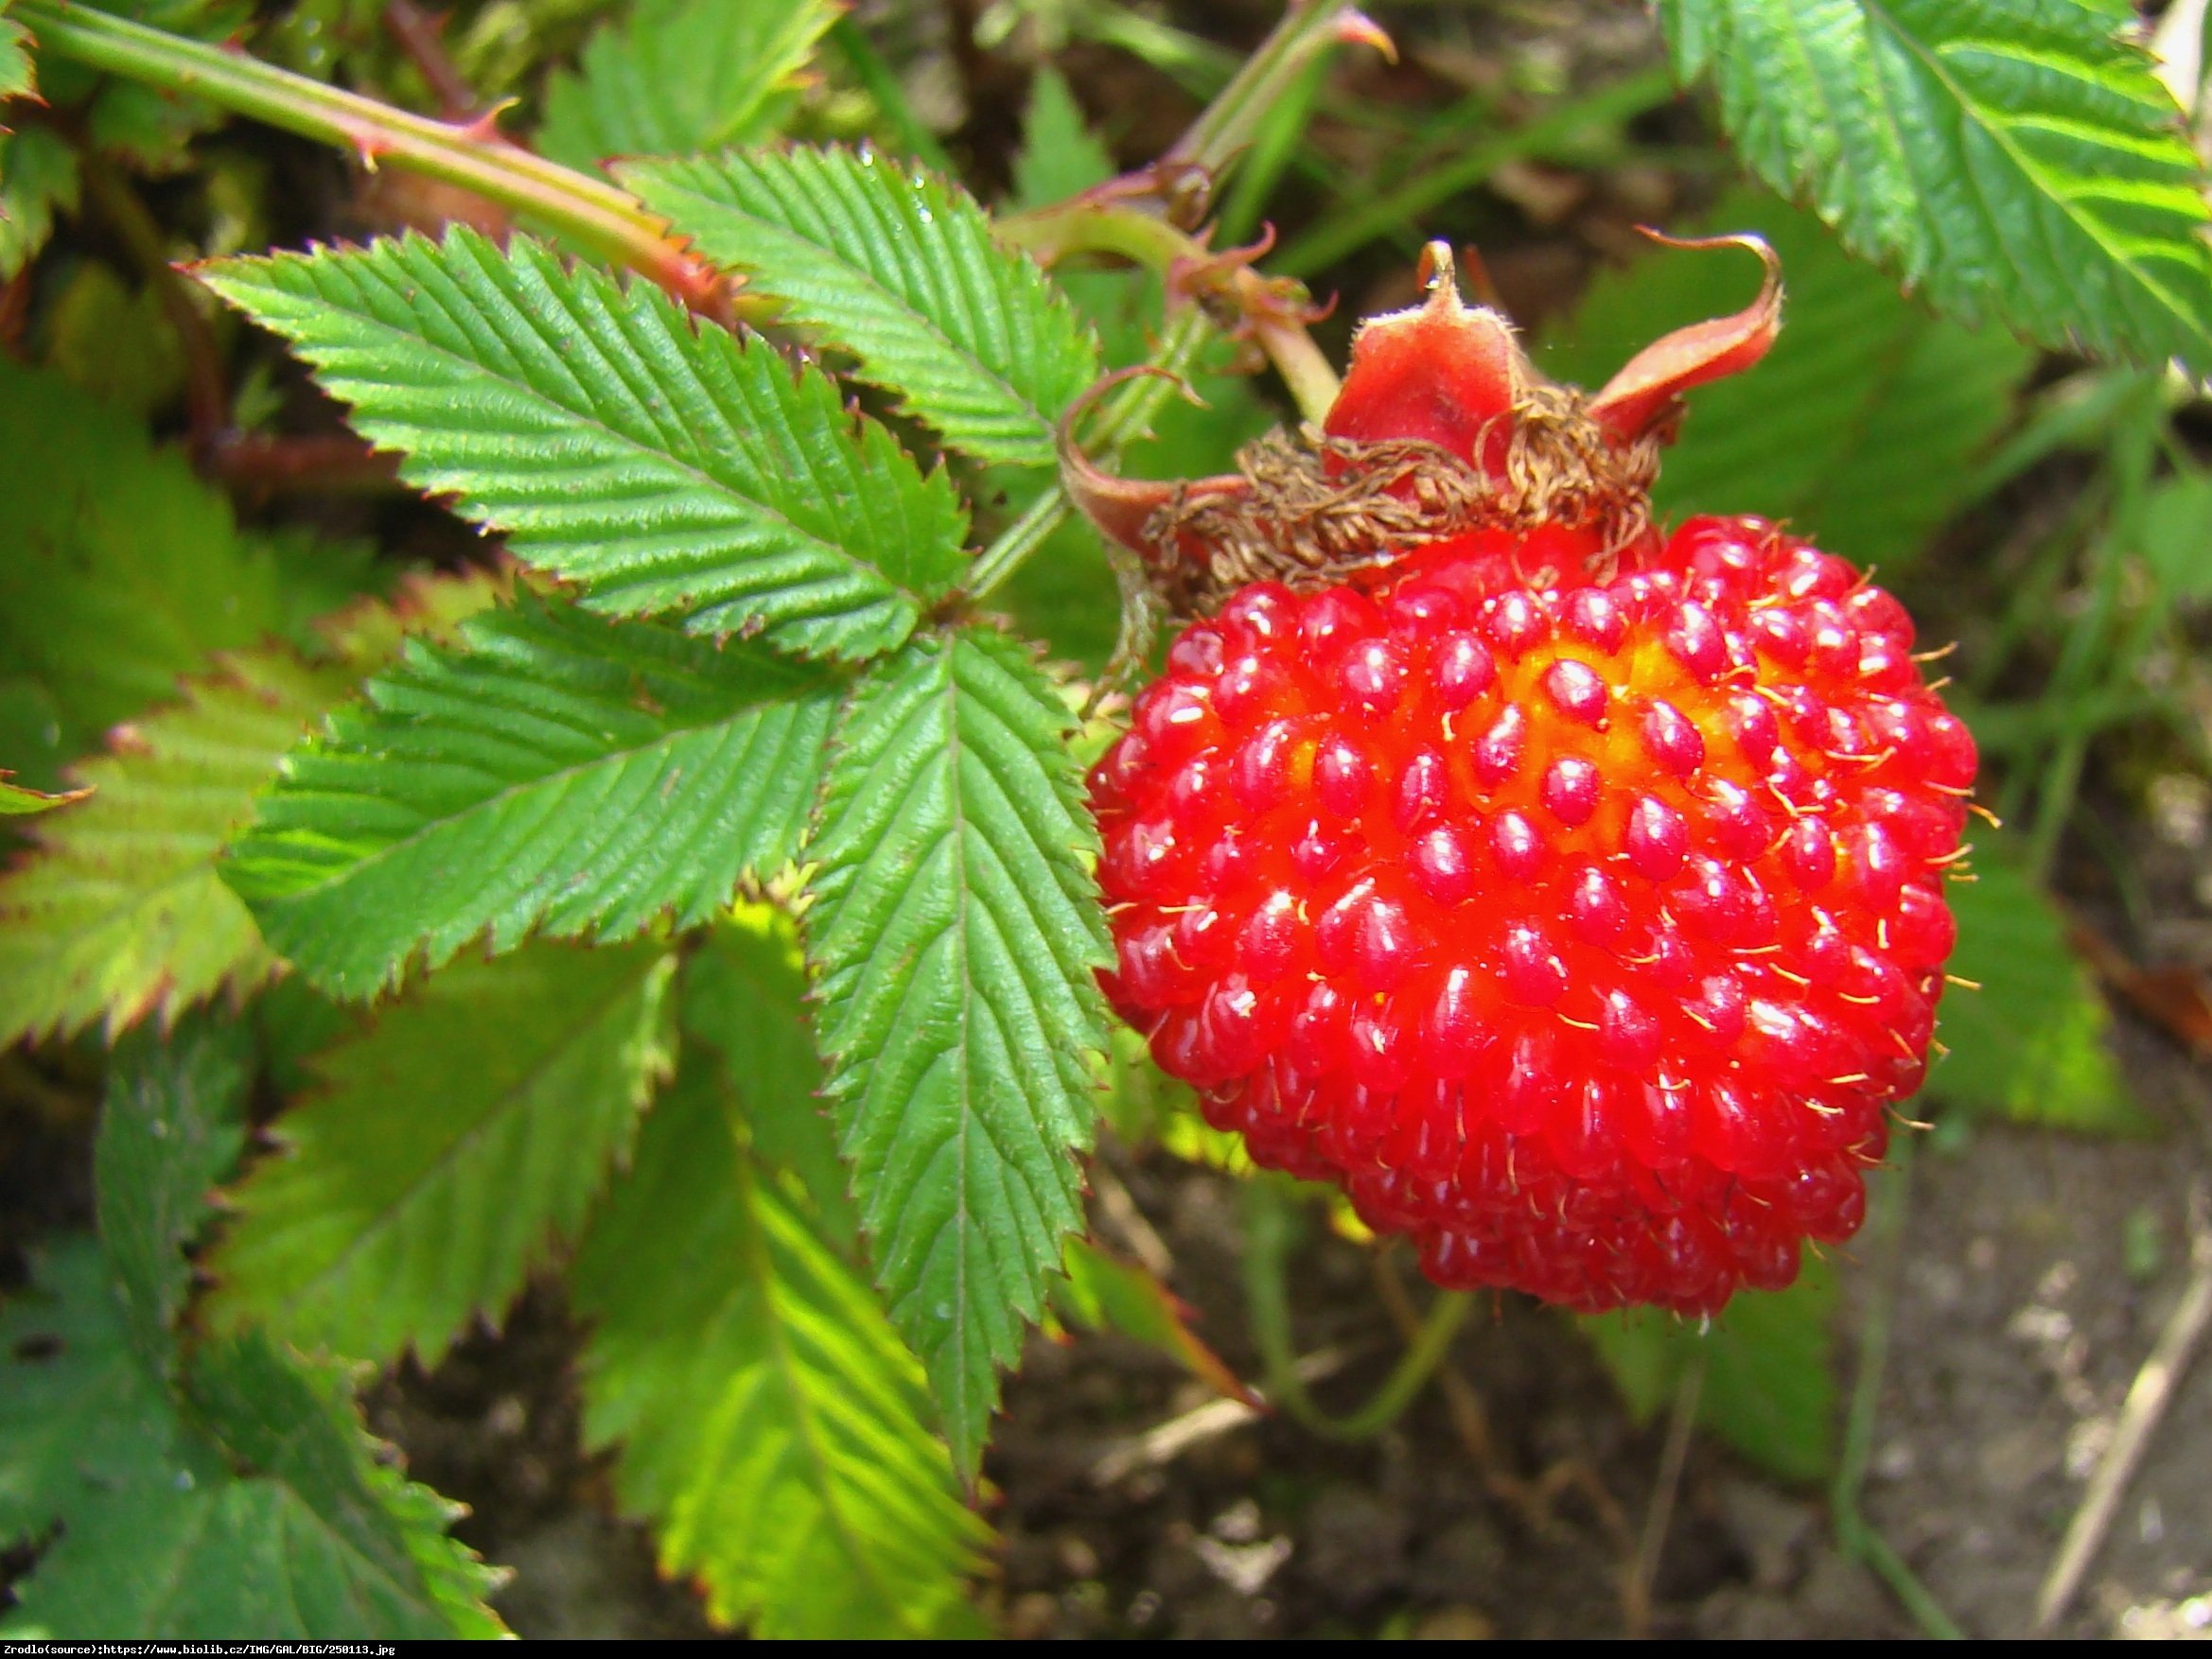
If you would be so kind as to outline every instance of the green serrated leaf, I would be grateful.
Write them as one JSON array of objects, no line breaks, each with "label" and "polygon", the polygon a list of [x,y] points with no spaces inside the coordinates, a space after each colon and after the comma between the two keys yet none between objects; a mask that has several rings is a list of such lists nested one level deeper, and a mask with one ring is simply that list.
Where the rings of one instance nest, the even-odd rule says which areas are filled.
[{"label": "green serrated leaf", "polygon": [[675,958],[657,945],[590,950],[544,946],[495,961],[458,964],[320,1062],[324,1092],[276,1121],[280,1152],[257,1164],[231,1196],[237,1216],[206,1265],[219,1283],[205,1303],[206,1319],[220,1329],[262,1323],[297,1345],[385,1363],[410,1347],[433,1365],[473,1316],[501,1312],[552,1240],[572,1238],[613,1165],[626,1155],[641,1111],[672,1063],[667,997]]},{"label": "green serrated leaf", "polygon": [[245,1096],[252,1078],[252,1046],[246,1028],[197,1018],[184,1021],[168,1036],[136,1031],[118,1047],[110,1073],[94,1156],[99,1231],[115,1277],[132,1340],[148,1367],[158,1375],[169,1362],[172,1325],[190,1289],[190,1270],[183,1249],[196,1237],[210,1213],[211,1194],[236,1163],[243,1144]]},{"label": "green serrated leaf", "polygon": [[1091,1144],[1097,1107],[1086,1057],[1104,1047],[1104,1016],[1094,970],[1111,960],[1088,859],[1097,846],[1066,741],[1073,721],[1049,682],[1012,640],[984,631],[921,639],[862,682],[841,726],[821,812],[806,942],[818,977],[818,1031],[842,1141],[893,1321],[923,1359],[961,1469],[974,1470],[997,1398],[997,1369],[1016,1359],[1024,1322],[1037,1318],[1068,1233],[1082,1227],[1074,1154]]},{"label": "green serrated leaf", "polygon": [[1013,162],[1012,205],[1025,211],[1042,208],[1065,201],[1113,177],[1116,170],[1111,152],[1091,129],[1063,75],[1048,61],[1040,64],[1032,80],[1021,148]]},{"label": "green serrated leaf", "polygon": [[1659,17],[1684,75],[1713,74],[1726,125],[1748,165],[1777,188],[1807,199],[1855,252],[1886,265],[1945,311],[1967,322],[1998,317],[2045,345],[2149,362],[2179,358],[2200,375],[2212,372],[2212,248],[2202,170],[2183,131],[2180,113],[2137,39],[2135,7],[2122,0],[1659,0]]},{"label": "green serrated leaf", "polygon": [[[183,455],[151,448],[142,423],[96,400],[57,375],[25,368],[0,356],[0,419],[9,436],[0,452],[0,658],[7,675],[34,681],[46,692],[61,726],[51,747],[65,760],[86,752],[105,729],[177,696],[179,677],[205,671],[210,653],[258,646],[273,634],[309,644],[308,616],[345,602],[345,585],[328,582],[329,548],[302,537],[264,538],[240,534],[226,498],[196,479]],[[360,568],[343,556],[334,563],[353,574]]]},{"label": "green serrated leaf", "polygon": [[618,177],[714,262],[747,272],[760,292],[782,302],[789,319],[859,358],[861,376],[900,395],[903,407],[940,433],[949,445],[986,460],[1050,466],[1057,419],[1099,375],[1097,345],[1065,300],[1027,256],[996,244],[983,210],[958,186],[875,157],[836,149],[796,148],[707,159],[632,164],[616,169]]},{"label": "green serrated leaf", "polygon": [[694,635],[753,634],[798,655],[862,658],[896,647],[964,568],[965,514],[942,471],[923,477],[883,427],[847,412],[836,384],[811,367],[797,370],[766,341],[695,323],[658,289],[565,267],[549,249],[518,236],[503,253],[478,233],[456,228],[438,243],[413,235],[357,250],[218,262],[202,275],[226,300],[291,341],[372,442],[401,453],[403,476],[425,492],[454,496],[464,515],[504,531],[518,555],[575,584],[588,608],[614,615],[671,614]]},{"label": "green serrated leaf", "polygon": [[1976,832],[1971,882],[1953,882],[1945,892],[1959,930],[1951,971],[1981,988],[1951,987],[1941,1004],[1939,1037],[1950,1052],[1930,1067],[1927,1092],[1966,1112],[2091,1132],[2141,1133],[2150,1126],[2131,1096],[2109,1048],[2110,1012],[2067,941],[2063,918],[2029,877],[2010,838],[1996,831]]},{"label": "green serrated leaf", "polygon": [[11,1586],[15,1604],[0,1620],[6,1638],[357,1639],[377,1636],[494,1636],[505,1632],[482,1600],[496,1578],[443,1530],[457,1511],[384,1465],[388,1452],[363,1434],[341,1377],[310,1377],[263,1340],[200,1350],[189,1420],[146,1365],[131,1338],[116,1285],[101,1250],[86,1237],[66,1243],[41,1267],[32,1292],[0,1312],[0,1535],[27,1540],[61,1524],[30,1573]]},{"label": "green serrated leaf", "polygon": [[727,1085],[741,1105],[753,1154],[766,1168],[789,1174],[805,1193],[822,1231],[850,1255],[857,1255],[860,1219],[848,1189],[848,1172],[838,1154],[834,1126],[821,1097],[826,1082],[804,1004],[808,986],[797,929],[787,913],[764,903],[746,904],[709,934],[685,969],[682,1021],[685,1032],[712,1050],[722,1065]]},{"label": "green serrated leaf", "polygon": [[0,1538],[10,1546],[30,1540],[88,1499],[121,1489],[167,1462],[176,1432],[173,1408],[131,1339],[114,1279],[97,1242],[88,1235],[58,1241],[44,1257],[34,1257],[31,1285],[0,1309]]},{"label": "green serrated leaf", "polygon": [[0,1044],[26,1035],[69,1034],[97,1021],[111,1036],[152,1013],[167,1023],[181,1010],[228,988],[235,995],[262,983],[276,966],[246,908],[217,873],[217,854],[252,815],[254,798],[315,717],[349,693],[363,672],[395,649],[401,627],[437,628],[490,599],[496,587],[483,577],[424,582],[399,612],[371,604],[332,621],[333,659],[310,664],[277,647],[231,658],[213,676],[183,687],[184,702],[112,734],[112,754],[83,763],[72,776],[92,796],[64,811],[29,821],[34,849],[0,881]]},{"label": "green serrated leaf", "polygon": [[34,821],[37,849],[0,882],[0,1041],[52,1033],[67,1035],[97,1021],[111,1036],[152,1013],[164,1020],[225,989],[237,994],[260,984],[276,967],[246,909],[216,874],[215,860],[225,840],[251,816],[253,797],[315,714],[347,693],[354,676],[342,667],[309,668],[279,651],[235,659],[218,677],[188,686],[185,702],[120,734],[116,753],[83,763],[74,775],[93,796],[63,812]]},{"label": "green serrated leaf", "polygon": [[[320,1552],[334,1581],[317,1587],[334,1623],[351,1620],[357,1629],[381,1632],[380,1620],[400,1619],[438,1634],[482,1638],[508,1633],[483,1601],[501,1578],[444,1532],[463,1509],[407,1480],[389,1463],[387,1450],[363,1431],[343,1367],[308,1365],[283,1353],[259,1332],[206,1343],[195,1355],[191,1393],[202,1421],[256,1477],[241,1485],[275,1490],[250,1508],[274,1519],[272,1542],[310,1561]],[[294,1595],[293,1605],[316,1624],[325,1620]],[[295,1586],[307,1575],[294,1566]]]},{"label": "green serrated leaf", "polygon": [[[1848,257],[1818,220],[1763,193],[1741,189],[1723,200],[1702,221],[1709,232],[1752,231],[1766,237],[1781,260],[1787,298],[1781,339],[1755,370],[1692,391],[1681,440],[1666,455],[1654,498],[1667,515],[1750,513],[1775,519],[1855,563],[1893,571],[1921,552],[1930,535],[1963,504],[1975,462],[2006,423],[2034,354],[1994,327],[1975,331],[1939,318],[1901,295],[1887,277]],[[1637,351],[1677,326],[1731,311],[1747,298],[1753,278],[1749,257],[1691,252],[1658,254],[1598,279],[1571,320],[1554,330],[1542,357],[1547,370],[1571,384],[1599,386]]]},{"label": "green serrated leaf", "polygon": [[[35,95],[37,90],[33,62],[28,49],[31,43],[29,32],[19,23],[0,14],[0,100]],[[5,12],[5,0],[0,0],[0,12]]]},{"label": "green serrated leaf", "polygon": [[1580,1318],[1575,1323],[1593,1343],[1637,1418],[1647,1421],[1671,1400],[1688,1366],[1701,1355],[1707,1369],[1700,1388],[1696,1422],[1758,1465],[1787,1480],[1812,1482],[1831,1473],[1835,1453],[1837,1403],[1835,1365],[1835,1273],[1825,1261],[1808,1257],[1794,1286],[1779,1293],[1740,1292],[1713,1321],[1694,1323],[1666,1313],[1640,1310]]},{"label": "green serrated leaf", "polygon": [[760,141],[777,132],[794,104],[793,87],[838,9],[821,0],[640,0],[623,25],[602,27],[584,47],[578,72],[555,74],[547,87],[545,118],[536,142],[541,153],[572,166],[589,168],[614,156],[685,155]]},{"label": "green serrated leaf", "polygon": [[[654,1522],[664,1571],[701,1579],[716,1620],[749,1623],[760,1637],[947,1636],[979,1633],[962,1581],[977,1568],[988,1529],[957,1500],[945,1448],[921,1427],[927,1407],[918,1366],[889,1329],[867,1286],[754,1169],[714,1072],[690,1067],[649,1119],[631,1175],[617,1186],[585,1239],[571,1275],[578,1309],[595,1321],[583,1363],[587,1441],[620,1447],[615,1480],[623,1509]],[[669,1218],[683,1218],[684,1249],[669,1249]]]},{"label": "green serrated leaf", "polygon": [[413,958],[435,968],[481,934],[494,952],[511,949],[533,932],[619,940],[668,917],[688,928],[727,905],[744,875],[770,876],[795,856],[818,782],[838,687],[825,674],[736,642],[723,647],[649,622],[614,622],[524,596],[514,609],[474,619],[455,648],[413,647],[399,666],[369,683],[365,703],[335,714],[322,738],[291,755],[222,871],[250,905],[271,944],[325,990],[363,997],[395,982]]},{"label": "green serrated leaf", "polygon": [[20,787],[7,780],[5,775],[0,775],[0,816],[26,816],[39,814],[86,799],[90,792],[80,790],[51,794]]},{"label": "green serrated leaf", "polygon": [[79,199],[80,183],[77,153],[61,135],[42,126],[11,131],[0,130],[0,281],[11,279],[38,254],[50,236],[56,211],[74,211]]}]

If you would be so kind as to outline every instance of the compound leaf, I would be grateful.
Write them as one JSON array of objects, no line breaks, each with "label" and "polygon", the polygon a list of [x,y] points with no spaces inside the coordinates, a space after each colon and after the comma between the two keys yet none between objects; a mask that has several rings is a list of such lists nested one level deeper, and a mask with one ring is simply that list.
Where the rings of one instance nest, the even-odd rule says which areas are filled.
[{"label": "compound leaf", "polygon": [[276,1121],[280,1152],[257,1164],[231,1196],[238,1214],[207,1265],[219,1282],[205,1307],[216,1327],[263,1323],[295,1344],[383,1363],[410,1347],[433,1365],[473,1315],[501,1311],[551,1239],[573,1237],[613,1164],[627,1153],[641,1110],[671,1065],[666,997],[675,959],[657,946],[585,950],[545,946],[494,961],[458,964],[319,1063],[325,1091]]},{"label": "compound leaf", "polygon": [[958,186],[871,155],[834,149],[794,148],[705,159],[639,163],[616,169],[622,182],[690,236],[707,258],[748,273],[761,292],[781,302],[790,319],[859,358],[862,376],[901,395],[904,407],[957,447],[985,460],[1050,465],[1054,428],[1062,412],[1099,374],[1097,343],[1071,307],[1029,257],[996,244],[984,211]]},{"label": "compound leaf", "polygon": [[[977,1623],[963,1590],[989,1533],[957,1498],[946,1449],[922,1427],[927,1406],[919,1367],[889,1328],[864,1281],[813,1231],[744,1151],[732,1108],[713,1069],[690,1067],[649,1119],[634,1167],[594,1221],[572,1269],[576,1304],[596,1322],[583,1362],[588,1441],[620,1446],[615,1483],[624,1509],[654,1521],[664,1571],[699,1577],[717,1620],[751,1622],[758,1636],[819,1638],[974,1634]],[[668,1248],[669,1217],[684,1218],[685,1249]]]},{"label": "compound leaf", "polygon": [[964,568],[965,514],[942,471],[924,478],[884,428],[848,413],[836,384],[812,367],[797,370],[766,341],[695,323],[658,289],[566,267],[547,248],[517,236],[503,253],[477,232],[455,228],[437,243],[413,235],[354,250],[222,261],[202,270],[203,280],[248,315],[290,340],[371,442],[401,454],[403,476],[425,492],[453,496],[465,517],[503,530],[519,556],[575,584],[589,608],[618,615],[670,614],[695,635],[760,634],[775,647],[806,655],[863,658],[896,647]]},{"label": "compound leaf", "polygon": [[683,155],[759,141],[776,131],[792,104],[792,88],[838,9],[822,0],[641,0],[623,24],[601,28],[583,48],[577,73],[557,73],[549,83],[537,148],[550,158],[585,169],[616,156]]},{"label": "compound leaf", "polygon": [[894,1323],[922,1357],[961,1468],[974,1470],[997,1396],[996,1368],[1016,1358],[1024,1320],[1037,1318],[1068,1233],[1081,1227],[1075,1154],[1090,1145],[1097,1107],[1087,1057],[1104,1047],[1103,1009],[1093,973],[1109,959],[1101,911],[1085,863],[1097,837],[1080,805],[1080,772],[1066,746],[1072,717],[1022,649],[1002,636],[980,631],[920,639],[862,683],[841,725],[822,808],[807,947],[818,975],[818,1031],[842,1144]]},{"label": "compound leaf", "polygon": [[365,702],[336,713],[321,738],[292,754],[224,866],[225,880],[248,901],[271,944],[318,986],[338,995],[365,996],[395,981],[416,955],[434,969],[481,934],[494,952],[511,949],[535,928],[556,936],[628,937],[666,916],[690,927],[727,904],[743,874],[771,875],[795,854],[816,789],[837,687],[821,672],[735,642],[723,648],[660,625],[606,620],[524,597],[515,609],[475,619],[453,648],[413,647],[395,668],[369,682]]},{"label": "compound leaf", "polygon": [[2212,248],[2202,171],[2151,56],[2127,35],[2139,26],[2130,0],[1659,0],[1659,20],[1684,75],[1712,73],[1726,125],[1748,165],[1775,187],[1809,201],[1854,252],[1882,263],[1948,313],[1971,323],[1994,315],[2046,346],[2153,362],[2178,357],[2198,375],[2212,372]]}]

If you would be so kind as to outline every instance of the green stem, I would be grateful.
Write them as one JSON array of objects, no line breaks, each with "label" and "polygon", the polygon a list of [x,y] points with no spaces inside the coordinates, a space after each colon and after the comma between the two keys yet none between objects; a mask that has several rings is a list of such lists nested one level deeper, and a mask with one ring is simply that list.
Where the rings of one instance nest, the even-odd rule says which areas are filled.
[{"label": "green stem", "polygon": [[[2089,602],[2070,624],[2046,695],[2060,707],[2073,707],[2116,660],[2114,634],[2128,569],[2127,554],[2137,549],[2158,448],[2158,436],[2166,421],[2163,376],[2145,374],[2133,378],[2132,395],[2121,404],[2111,445],[2111,467],[2115,485],[2113,512],[2103,534],[2093,540]],[[2077,725],[2063,735],[2039,781],[2028,848],[2029,868],[2039,881],[2047,879],[2078,795],[2092,731]]]},{"label": "green stem", "polygon": [[1256,235],[1267,201],[1295,155],[1324,88],[1331,63],[1325,55],[1314,55],[1276,106],[1266,112],[1218,218],[1220,233],[1232,247]]},{"label": "green stem", "polygon": [[[1214,331],[1197,306],[1185,306],[1172,316],[1167,334],[1149,362],[1166,374],[1134,377],[1108,398],[1089,445],[1097,457],[1109,465],[1145,429]],[[964,587],[970,599],[981,599],[996,588],[1057,530],[1072,509],[1065,492],[1055,481],[1011,525],[976,556]]]},{"label": "green stem", "polygon": [[1472,146],[1452,162],[1427,171],[1316,227],[1289,245],[1275,263],[1293,275],[1308,276],[1420,217],[1450,198],[1475,186],[1510,162],[1555,151],[1591,129],[1613,126],[1669,101],[1676,95],[1671,76],[1663,67],[1638,74],[1551,109],[1528,125]]},{"label": "green stem", "polygon": [[1284,17],[1186,131],[1162,158],[1165,166],[1194,165],[1219,180],[1250,142],[1255,128],[1279,100],[1290,96],[1308,62],[1342,39],[1344,25],[1361,23],[1356,9],[1341,0],[1293,0]]},{"label": "green stem", "polygon": [[58,0],[18,0],[9,14],[30,29],[42,51],[224,109],[306,137],[355,150],[368,166],[393,166],[472,191],[508,209],[532,214],[567,240],[615,264],[643,273],[692,306],[711,306],[723,287],[711,271],[667,236],[665,223],[609,183],[550,162],[497,136],[488,123],[457,125],[405,112],[238,54]]},{"label": "green stem", "polygon": [[[1196,284],[1210,282],[1249,323],[1253,337],[1273,363],[1306,420],[1320,422],[1334,402],[1340,383],[1334,370],[1312,341],[1303,321],[1304,291],[1211,253],[1205,245],[1153,211],[1094,195],[1066,203],[997,220],[997,234],[1048,266],[1072,253],[1105,253],[1131,259],[1169,277],[1188,271]],[[1158,164],[1160,177],[1170,176],[1179,166],[1197,166],[1218,183],[1259,126],[1285,100],[1298,96],[1301,81],[1347,29],[1374,28],[1344,0],[1294,0],[1280,23]]]},{"label": "green stem", "polygon": [[1927,1635],[1947,1640],[1960,1639],[1962,1632],[1860,1508],[1860,1494],[1870,1461],[1902,1252],[1899,1249],[1916,1142],[1908,1135],[1900,1140],[1889,1170],[1870,1182],[1870,1212],[1862,1248],[1885,1263],[1887,1270],[1870,1300],[1861,1333],[1858,1363],[1835,1481],[1832,1493],[1832,1513],[1840,1548],[1873,1568]]},{"label": "green stem", "polygon": [[978,554],[971,569],[967,589],[972,598],[980,599],[1000,585],[1060,528],[1073,509],[1067,495],[1056,484],[1043,492],[1014,522]]},{"label": "green stem", "polygon": [[1312,1399],[1299,1375],[1291,1335],[1288,1266],[1295,1233],[1293,1204],[1280,1181],[1262,1176],[1244,1183],[1245,1248],[1243,1268],[1248,1310],[1261,1355],[1266,1397],[1308,1429],[1325,1439],[1353,1441],[1374,1438],[1397,1420],[1434,1373],[1474,1302],[1465,1293],[1439,1293],[1405,1355],[1369,1402],[1349,1415],[1337,1417],[1325,1412]]},{"label": "green stem", "polygon": [[1194,288],[1203,288],[1237,308],[1276,370],[1306,421],[1323,422],[1342,385],[1334,369],[1311,339],[1302,320],[1304,290],[1212,253],[1204,243],[1155,215],[1123,203],[1080,198],[1067,203],[1005,216],[993,227],[1000,239],[1029,253],[1048,269],[1077,253],[1106,253],[1140,264],[1172,282],[1180,277]]}]

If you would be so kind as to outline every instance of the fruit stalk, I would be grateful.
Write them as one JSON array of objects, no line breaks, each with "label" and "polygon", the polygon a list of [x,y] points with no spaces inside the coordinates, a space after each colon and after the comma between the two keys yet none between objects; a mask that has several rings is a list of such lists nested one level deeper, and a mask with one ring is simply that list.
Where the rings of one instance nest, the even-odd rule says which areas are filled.
[{"label": "fruit stalk", "polygon": [[1440,1292],[1402,1358],[1367,1404],[1341,1418],[1325,1413],[1312,1398],[1299,1373],[1291,1334],[1288,1269],[1293,1240],[1293,1211],[1279,1180],[1262,1176],[1245,1183],[1243,1207],[1245,1236],[1243,1272],[1247,1307],[1262,1359],[1265,1393],[1268,1401],[1323,1438],[1343,1441],[1366,1441],[1384,1431],[1403,1414],[1449,1352],[1450,1343],[1474,1305],[1466,1293]]}]

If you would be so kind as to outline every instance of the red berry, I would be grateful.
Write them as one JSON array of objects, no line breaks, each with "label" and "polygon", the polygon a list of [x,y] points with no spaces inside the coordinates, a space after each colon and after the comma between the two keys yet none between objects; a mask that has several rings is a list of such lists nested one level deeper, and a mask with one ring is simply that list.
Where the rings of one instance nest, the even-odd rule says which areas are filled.
[{"label": "red berry", "polygon": [[[1644,1302],[1712,1312],[1739,1286],[1787,1284],[1802,1240],[1848,1237],[1864,1209],[1860,1171],[1879,1159],[1885,1109],[1919,1082],[1952,935],[1942,872],[1965,822],[1956,726],[1926,689],[1867,686],[1861,651],[1813,651],[1792,665],[1763,642],[1839,626],[1799,580],[1813,550],[1757,523],[1701,519],[1604,579],[1522,593],[1481,546],[1442,545],[1414,554],[1361,591],[1255,588],[1245,608],[1192,626],[1168,673],[1140,697],[1132,731],[1092,779],[1121,962],[1113,996],[1166,1067],[1206,1091],[1209,1117],[1245,1132],[1258,1160],[1337,1179],[1378,1231],[1412,1232],[1440,1284],[1515,1285],[1585,1309]],[[1487,653],[1392,601],[1429,581],[1504,604]],[[1817,705],[1824,716],[1740,738],[1745,695],[1780,709]],[[1155,734],[1178,723],[1204,729],[1204,747],[1162,760]],[[1691,599],[1655,610],[1635,598],[1648,578],[1672,578]],[[1846,627],[1901,634],[1902,612],[1868,603]],[[1264,790],[1178,787],[1202,760],[1209,777],[1265,778]],[[1229,680],[1268,687],[1224,720],[1217,692]],[[1230,880],[1215,880],[1210,855],[1230,842],[1250,850]],[[1418,1181],[1388,1181],[1411,1145],[1436,1169]],[[1846,726],[1882,730],[1885,742],[1837,742]]]},{"label": "red berry", "polygon": [[[1325,581],[1262,474],[1188,487],[1231,516],[1171,518],[1185,501],[1070,466],[1070,485],[1103,526],[1153,561],[1169,591],[1201,598],[1222,566],[1209,525],[1242,535],[1232,568],[1275,563],[1300,585],[1251,582],[1184,634],[1090,782],[1119,962],[1107,989],[1166,1070],[1199,1089],[1209,1122],[1241,1133],[1257,1162],[1340,1184],[1371,1227],[1414,1237],[1426,1273],[1446,1287],[1510,1286],[1585,1310],[1644,1302],[1709,1314],[1739,1288],[1788,1284],[1804,1242],[1847,1239],[1864,1217],[1863,1172],[1884,1155],[1887,1108],[1920,1085],[1955,932],[1943,895],[1975,766],[1972,738],[1920,678],[1905,610],[1838,560],[1757,519],[1695,518],[1664,537],[1648,527],[1649,457],[1683,386],[1755,360],[1776,323],[1772,284],[1748,312],[1660,342],[1592,399],[1545,402],[1503,323],[1449,297],[1363,329],[1317,466],[1329,490],[1356,497],[1370,464],[1393,526],[1424,501],[1473,501],[1463,519],[1344,560]],[[1404,441],[1435,449],[1434,470],[1407,483]]]}]

